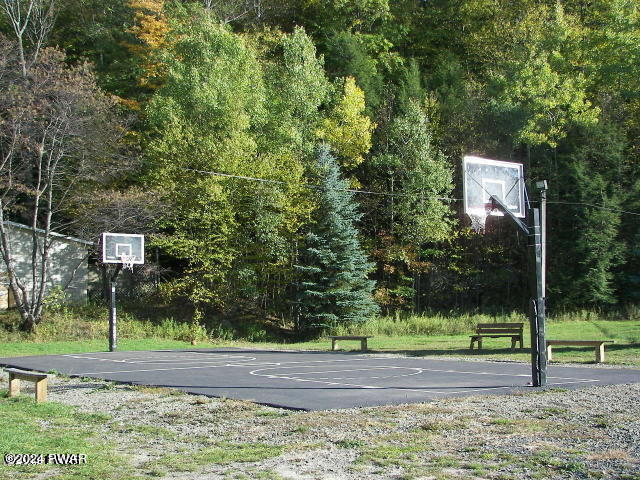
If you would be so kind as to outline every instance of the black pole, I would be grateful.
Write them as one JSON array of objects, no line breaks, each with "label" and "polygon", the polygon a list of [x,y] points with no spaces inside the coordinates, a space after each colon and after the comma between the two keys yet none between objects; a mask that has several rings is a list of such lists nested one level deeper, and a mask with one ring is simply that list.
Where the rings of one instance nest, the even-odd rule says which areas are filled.
[{"label": "black pole", "polygon": [[109,279],[110,292],[109,297],[110,312],[109,321],[109,351],[112,352],[116,351],[117,347],[117,339],[116,316],[116,287],[117,277],[123,265],[118,264],[113,274]]},{"label": "black pole", "polygon": [[545,332],[545,316],[544,291],[542,273],[542,241],[540,217],[540,210],[536,208],[530,209],[528,244],[529,244],[529,279],[531,295],[530,312],[531,347],[532,381],[533,386],[546,386],[546,370],[547,366]]}]

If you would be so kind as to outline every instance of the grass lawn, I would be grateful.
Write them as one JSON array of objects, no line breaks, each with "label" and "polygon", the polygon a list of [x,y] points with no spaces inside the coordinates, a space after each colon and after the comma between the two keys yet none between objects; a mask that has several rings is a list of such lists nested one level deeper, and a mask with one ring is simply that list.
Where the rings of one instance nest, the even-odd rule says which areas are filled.
[{"label": "grass lawn", "polygon": [[5,455],[10,453],[29,454],[67,454],[86,455],[87,461],[76,465],[66,465],[62,468],[58,468],[43,457],[35,457],[35,465],[15,465],[7,464],[7,457],[0,464],[0,478],[33,478],[44,472],[55,473],[56,480],[87,479],[122,479],[131,478],[133,471],[116,452],[114,444],[98,435],[99,427],[110,418],[101,413],[91,414],[80,413],[73,407],[54,402],[48,402],[37,404],[29,397],[23,395],[15,398],[6,398],[6,390],[0,394],[0,451]]},{"label": "grass lawn", "polygon": [[[509,348],[510,342],[509,338],[495,339],[485,339],[482,350],[469,350],[469,334],[445,335],[406,335],[390,336],[376,335],[369,340],[369,347],[372,352],[395,353],[416,356],[444,356],[471,357],[489,360],[504,360],[528,362],[530,359],[529,346],[529,331],[525,327],[525,349],[512,352]],[[605,363],[640,367],[640,321],[592,320],[594,321],[547,322],[547,339],[608,339],[615,340],[616,344],[606,345]],[[195,348],[189,342],[154,338],[136,339],[121,339],[118,343],[118,350],[154,350],[229,347],[319,350],[329,350],[330,342],[324,338],[310,342],[286,343],[227,341],[199,342]],[[106,351],[109,343],[105,340],[91,340],[44,342],[12,342],[0,343],[0,357]],[[554,363],[594,363],[595,356],[593,347],[554,347]],[[348,350],[359,350],[359,342],[340,342],[339,347]]]}]

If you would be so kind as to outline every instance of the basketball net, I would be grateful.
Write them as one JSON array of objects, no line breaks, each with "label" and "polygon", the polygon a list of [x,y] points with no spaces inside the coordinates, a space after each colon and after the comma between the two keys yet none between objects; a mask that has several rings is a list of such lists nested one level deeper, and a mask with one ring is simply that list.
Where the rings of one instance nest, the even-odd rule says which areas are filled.
[{"label": "basketball net", "polygon": [[135,255],[133,255],[121,254],[120,257],[122,264],[123,269],[127,269],[128,270],[133,271],[133,267],[135,259]]},{"label": "basketball net", "polygon": [[488,217],[495,208],[492,203],[485,203],[485,209],[483,213],[470,213],[468,214],[471,220],[471,228],[477,233],[484,233],[485,231],[486,221]]}]

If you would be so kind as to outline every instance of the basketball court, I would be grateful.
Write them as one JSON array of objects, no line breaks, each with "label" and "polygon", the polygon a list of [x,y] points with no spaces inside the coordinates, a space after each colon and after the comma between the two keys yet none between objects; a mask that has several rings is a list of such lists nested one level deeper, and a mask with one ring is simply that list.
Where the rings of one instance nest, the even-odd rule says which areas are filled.
[{"label": "basketball court", "polygon": [[[458,396],[511,393],[517,391],[536,391],[531,385],[531,365],[517,363],[449,360],[428,358],[385,356],[335,352],[274,351],[226,348],[170,351],[107,352],[6,358],[0,358],[0,365],[47,372],[52,371],[71,376],[96,378],[130,384],[175,388],[188,393],[253,401],[260,404],[299,410],[318,410],[424,402],[435,399]],[[640,383],[640,370],[611,368],[570,367],[550,365],[548,369],[548,387],[576,388],[597,385]]]}]

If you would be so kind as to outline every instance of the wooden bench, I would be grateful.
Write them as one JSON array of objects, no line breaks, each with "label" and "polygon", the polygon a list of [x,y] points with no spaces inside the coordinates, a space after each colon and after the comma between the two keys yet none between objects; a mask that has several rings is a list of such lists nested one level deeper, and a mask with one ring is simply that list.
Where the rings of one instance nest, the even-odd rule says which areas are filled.
[{"label": "wooden bench", "polygon": [[5,371],[9,373],[9,397],[17,396],[20,392],[20,380],[35,382],[35,398],[37,403],[45,402],[47,398],[47,383],[48,375],[43,373],[21,370],[13,368],[6,368]]},{"label": "wooden bench", "polygon": [[329,336],[332,342],[331,349],[333,351],[335,350],[336,346],[338,340],[359,340],[361,343],[361,351],[366,352],[367,350],[367,339],[373,336]]},{"label": "wooden bench", "polygon": [[547,360],[552,361],[552,346],[556,345],[571,346],[592,346],[595,350],[596,363],[604,363],[605,359],[605,343],[615,343],[615,340],[553,340],[549,339],[546,340]]},{"label": "wooden bench", "polygon": [[482,323],[477,325],[476,334],[471,336],[470,349],[473,350],[474,344],[477,341],[478,350],[482,348],[482,341],[483,337],[494,338],[507,337],[511,337],[511,348],[514,349],[516,345],[516,341],[520,343],[520,348],[523,348],[523,323]]}]

